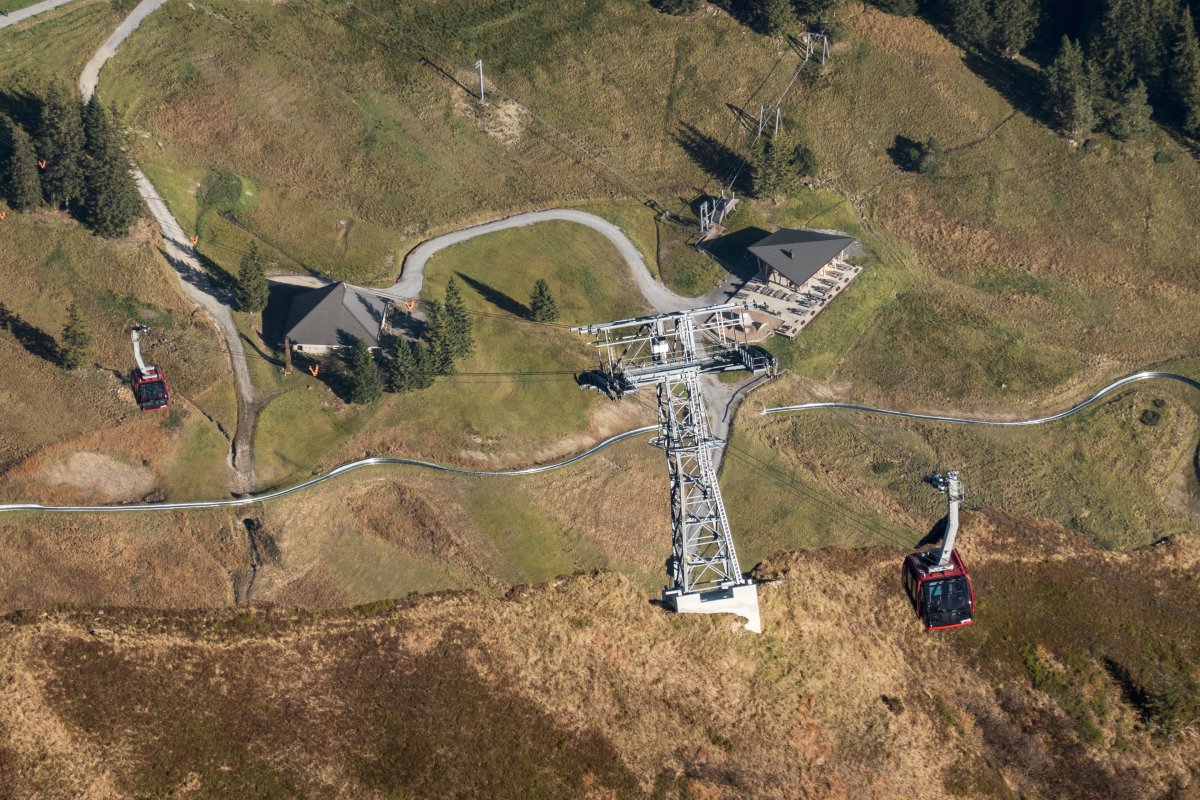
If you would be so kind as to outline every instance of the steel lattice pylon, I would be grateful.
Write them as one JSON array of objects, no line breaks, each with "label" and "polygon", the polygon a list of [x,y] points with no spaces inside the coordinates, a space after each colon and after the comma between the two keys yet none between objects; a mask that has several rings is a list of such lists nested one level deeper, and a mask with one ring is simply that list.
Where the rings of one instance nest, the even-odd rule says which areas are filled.
[{"label": "steel lattice pylon", "polygon": [[653,442],[664,449],[668,466],[672,512],[672,554],[667,564],[671,585],[663,591],[664,601],[676,611],[702,613],[730,612],[747,618],[750,630],[760,631],[756,586],[742,574],[717,478],[714,453],[723,443],[711,435],[699,382],[701,373],[740,369],[763,370],[771,366],[736,336],[745,327],[745,305],[729,304],[577,328],[577,332],[599,335],[596,344],[608,361],[602,368],[608,390],[618,395],[631,393],[643,386],[657,386],[660,434]]},{"label": "steel lattice pylon", "polygon": [[657,443],[664,448],[669,472],[672,509],[672,553],[669,570],[674,589],[685,593],[725,588],[745,582],[738,561],[714,464],[713,452],[721,443],[710,435],[696,368],[664,378],[658,385],[659,416],[662,434]]}]

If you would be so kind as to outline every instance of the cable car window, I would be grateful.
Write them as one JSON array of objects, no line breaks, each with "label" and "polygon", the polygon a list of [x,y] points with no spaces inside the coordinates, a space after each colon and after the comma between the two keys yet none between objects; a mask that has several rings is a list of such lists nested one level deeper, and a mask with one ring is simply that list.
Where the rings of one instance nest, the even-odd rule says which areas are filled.
[{"label": "cable car window", "polygon": [[931,581],[926,584],[925,603],[929,612],[940,612],[957,611],[970,607],[970,595],[965,578],[959,577],[946,579]]}]

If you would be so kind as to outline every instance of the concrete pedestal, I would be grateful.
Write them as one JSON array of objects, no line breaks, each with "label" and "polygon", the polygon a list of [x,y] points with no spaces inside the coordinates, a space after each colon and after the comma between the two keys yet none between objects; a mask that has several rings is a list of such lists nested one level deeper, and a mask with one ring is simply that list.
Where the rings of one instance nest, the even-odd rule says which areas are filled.
[{"label": "concrete pedestal", "polygon": [[728,613],[736,615],[746,620],[745,625],[746,629],[756,633],[762,632],[757,591],[757,586],[751,582],[721,590],[712,590],[704,592],[683,593],[676,590],[664,590],[662,599],[665,605],[678,613],[702,613],[707,614]]}]

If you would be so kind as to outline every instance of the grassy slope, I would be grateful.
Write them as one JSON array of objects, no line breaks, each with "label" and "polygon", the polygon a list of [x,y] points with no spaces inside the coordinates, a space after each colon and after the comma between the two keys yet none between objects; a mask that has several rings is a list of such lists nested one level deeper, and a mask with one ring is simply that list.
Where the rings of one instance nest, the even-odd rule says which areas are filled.
[{"label": "grassy slope", "polygon": [[[570,374],[517,377],[466,374],[444,378],[428,391],[386,398],[370,407],[346,407],[302,368],[286,378],[260,372],[259,377],[284,393],[264,408],[256,434],[259,476],[270,483],[309,473],[315,466],[345,460],[364,452],[392,452],[437,460],[499,466],[568,454],[601,437],[632,427],[640,417],[636,409],[616,408],[595,393],[580,392]],[[475,354],[459,364],[460,373],[506,373],[588,369],[596,358],[584,339],[562,328],[529,325],[520,321],[535,279],[545,277],[560,303],[560,325],[632,316],[646,309],[627,268],[615,249],[600,234],[566,223],[546,223],[481,237],[441,253],[428,264],[425,296],[440,297],[450,276],[457,275],[469,311],[498,316],[473,316]]]},{"label": "grassy slope", "polygon": [[[826,382],[791,381],[755,401],[779,404],[834,397],[899,408],[1020,417],[1063,408],[1113,377],[1158,363],[1195,375],[1200,344],[1196,258],[1183,244],[1200,229],[1200,209],[1192,197],[1200,172],[1195,161],[1159,133],[1150,141],[1075,152],[1046,128],[1017,113],[983,142],[955,151],[938,177],[898,174],[885,151],[897,134],[960,145],[988,133],[1013,112],[1004,99],[961,63],[962,54],[918,20],[853,12],[829,81],[798,99],[798,113],[824,122],[813,142],[832,186],[853,197],[866,214],[859,235],[876,256],[856,284],[795,343],[771,343],[787,366]],[[784,420],[743,419],[741,445],[802,475],[808,483],[875,521],[883,514],[896,537],[923,527],[937,507],[915,480],[934,465],[964,468],[978,502],[1057,520],[1116,548],[1144,544],[1174,531],[1196,528],[1195,478],[1189,466],[1197,431],[1196,399],[1177,389],[1148,386],[1071,422],[1025,431],[986,432],[845,416],[862,434],[831,415]],[[822,504],[767,492],[770,481],[733,460],[724,473],[735,511],[746,512],[752,553],[790,542],[857,544],[869,537]],[[1137,419],[1156,397],[1168,400],[1170,410],[1158,428],[1141,425]],[[1157,148],[1177,156],[1171,164],[1152,163]],[[831,213],[853,213],[849,199]],[[861,491],[876,500],[863,508]]]},{"label": "grassy slope", "polygon": [[[608,195],[615,190],[537,123],[519,115],[505,126],[510,107],[498,97],[481,116],[465,92],[397,46],[374,44],[375,29],[352,16],[353,36],[314,5],[266,6],[219,2],[192,9],[181,3],[168,4],[146,22],[103,77],[101,95],[128,108],[134,125],[154,133],[138,157],[165,170],[211,168],[249,174],[261,189],[261,205],[245,221],[313,268],[363,281],[391,276],[384,263],[412,246],[422,234],[512,209]],[[708,135],[721,137],[731,121],[724,103],[745,95],[770,69],[779,48],[726,19],[675,20],[632,0],[592,0],[573,12],[571,26],[556,24],[552,4],[525,5],[515,13],[458,2],[421,5],[416,29],[428,31],[434,47],[449,47],[458,26],[471,30],[472,46],[487,58],[489,76],[649,188],[667,200],[704,180],[675,139],[686,122]],[[745,72],[708,70],[708,55],[716,50],[737,51]],[[186,208],[188,189],[166,189],[173,207]],[[339,237],[339,220],[350,223],[349,236]],[[787,80],[781,68],[771,80]]]},{"label": "grassy slope", "polygon": [[[1140,716],[1180,673],[1178,659],[1196,659],[1194,578],[1164,573],[1167,564],[1196,565],[1195,539],[1115,559],[1050,525],[1038,528],[1043,547],[1021,537],[1006,516],[968,516],[975,563],[987,563],[980,624],[957,634],[923,635],[895,587],[895,551],[865,554],[849,566],[840,553],[783,553],[761,572],[765,635],[751,637],[724,617],[670,616],[646,603],[644,594],[615,573],[558,580],[498,598],[462,593],[365,606],[329,615],[271,609],[175,614],[127,610],[15,615],[0,631],[8,681],[0,692],[0,773],[17,792],[141,797],[179,791],[281,797],[384,793],[427,796],[550,797],[604,796],[892,798],[1159,798],[1195,777],[1196,741],[1159,736]],[[1175,613],[1125,592],[1153,576],[1180,598],[1184,613]],[[1108,577],[1087,590],[1088,605],[1064,604],[1057,588],[1094,570]],[[1011,591],[1006,584],[1033,569],[1044,575],[1046,592]],[[1167,649],[1140,647],[1125,629],[1158,631]],[[694,680],[696,674],[721,674],[719,684]],[[73,736],[53,735],[65,724]]]},{"label": "grassy slope", "polygon": [[[65,216],[44,211],[32,214],[8,213],[1,224],[0,265],[6,278],[0,288],[0,302],[16,320],[0,333],[0,346],[6,354],[6,368],[0,376],[0,392],[5,398],[5,412],[0,419],[0,460],[10,467],[38,450],[38,456],[6,474],[4,494],[32,499],[51,497],[78,499],[88,494],[67,487],[47,488],[39,477],[41,470],[80,450],[97,450],[136,470],[146,461],[164,481],[167,496],[195,496],[182,484],[199,479],[205,492],[224,484],[227,447],[208,415],[232,432],[236,419],[232,390],[216,333],[191,314],[191,306],[179,295],[174,274],[157,253],[148,223],[141,223],[127,240],[112,242],[96,238]],[[0,100],[8,113],[22,119],[26,94],[41,94],[52,80],[73,86],[83,64],[121,18],[108,3],[83,5],[41,23],[36,29],[0,31],[0,67],[3,71]],[[153,332],[145,352],[163,368],[179,401],[173,419],[161,414],[141,415],[123,385],[132,360],[124,327],[135,319],[150,323]],[[76,303],[93,339],[92,364],[72,374],[63,373],[54,363],[53,352],[71,304]],[[200,450],[179,447],[180,431],[192,441],[203,438],[208,444]],[[187,469],[196,475],[185,480],[176,477]]]}]

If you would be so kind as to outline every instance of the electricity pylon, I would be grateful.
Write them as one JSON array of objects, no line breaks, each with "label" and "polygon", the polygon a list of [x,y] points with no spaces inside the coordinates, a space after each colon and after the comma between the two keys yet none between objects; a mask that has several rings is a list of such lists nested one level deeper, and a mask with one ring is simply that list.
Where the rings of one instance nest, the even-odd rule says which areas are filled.
[{"label": "electricity pylon", "polygon": [[668,563],[669,586],[663,589],[663,603],[679,613],[734,613],[747,619],[746,628],[761,633],[756,584],[742,574],[717,477],[714,454],[724,443],[710,432],[699,382],[701,373],[746,369],[759,373],[770,368],[769,358],[756,355],[745,344],[746,304],[734,303],[574,328],[575,332],[594,335],[610,383],[619,393],[628,394],[648,384],[657,386],[660,435],[652,442],[666,451],[672,509],[672,551]]}]

